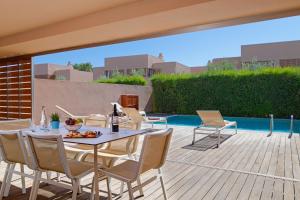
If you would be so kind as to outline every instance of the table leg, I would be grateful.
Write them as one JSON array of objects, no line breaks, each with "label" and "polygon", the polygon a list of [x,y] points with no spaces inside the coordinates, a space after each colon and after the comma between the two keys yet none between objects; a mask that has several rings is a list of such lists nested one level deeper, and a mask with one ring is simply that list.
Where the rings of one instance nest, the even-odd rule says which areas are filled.
[{"label": "table leg", "polygon": [[98,157],[97,155],[98,145],[95,145],[94,148],[94,177],[95,175],[94,179],[95,183],[94,187],[95,193],[95,200],[99,200],[99,180],[98,165]]}]

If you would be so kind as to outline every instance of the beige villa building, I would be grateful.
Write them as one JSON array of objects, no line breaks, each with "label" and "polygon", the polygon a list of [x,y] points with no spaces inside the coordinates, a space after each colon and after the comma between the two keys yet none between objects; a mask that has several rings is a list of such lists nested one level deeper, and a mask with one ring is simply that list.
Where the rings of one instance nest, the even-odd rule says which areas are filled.
[{"label": "beige villa building", "polygon": [[46,64],[38,64],[34,65],[34,72],[35,78],[44,79],[63,80],[67,80],[75,82],[91,82],[93,79],[93,73],[91,72],[86,72],[73,69],[73,67],[71,64],[63,65],[48,63],[44,63]]},{"label": "beige villa building", "polygon": [[159,54],[159,56],[154,56],[146,54],[142,54],[140,55],[123,56],[117,57],[113,57],[105,58],[104,63],[104,67],[97,67],[93,68],[94,81],[100,77],[111,77],[115,73],[126,75],[131,75],[137,73],[142,75],[146,77],[150,77],[156,73],[166,73],[170,74],[175,73],[191,73],[190,67],[187,66],[178,62],[164,62],[163,54]]},{"label": "beige villa building", "polygon": [[[75,70],[71,64],[64,65],[52,64],[49,63],[45,64],[39,64],[35,65],[34,73],[36,78],[66,80],[81,82],[88,82],[99,79],[101,77],[110,77],[114,74],[131,75],[136,73],[144,76],[145,77],[150,77],[154,74],[159,73],[171,74],[180,73],[200,73],[208,70],[207,66],[199,66],[191,67],[175,61],[173,62],[165,62],[162,52],[157,56],[145,54],[125,56],[113,57],[104,58],[104,67],[94,67],[92,72],[86,72]],[[250,63],[254,61],[259,64],[271,66],[279,66],[283,67],[288,66],[300,66],[300,41],[289,41],[285,42],[267,43],[262,44],[242,45],[241,48],[241,56],[236,57],[212,58],[212,63],[216,64],[226,61],[234,64],[237,69],[241,69],[243,64]]]},{"label": "beige villa building", "polygon": [[250,63],[253,61],[264,65],[285,67],[288,66],[300,66],[300,40],[295,41],[289,41],[269,43],[256,44],[246,45],[241,45],[241,56],[237,57],[218,58],[214,58],[211,63],[218,63],[226,61],[233,63],[239,70],[244,62],[244,64]]}]

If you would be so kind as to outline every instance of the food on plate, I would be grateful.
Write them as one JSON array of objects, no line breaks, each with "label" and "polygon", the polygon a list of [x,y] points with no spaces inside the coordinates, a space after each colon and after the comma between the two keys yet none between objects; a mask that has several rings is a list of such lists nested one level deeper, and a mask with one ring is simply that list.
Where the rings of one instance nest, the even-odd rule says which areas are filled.
[{"label": "food on plate", "polygon": [[82,138],[81,134],[78,132],[72,132],[68,133],[65,137],[70,138]]},{"label": "food on plate", "polygon": [[99,131],[85,131],[84,133],[76,132],[71,132],[66,135],[65,134],[65,138],[96,138],[102,135],[103,134]]},{"label": "food on plate", "polygon": [[101,135],[101,132],[99,131],[87,131],[81,135],[84,137],[89,138],[95,138]]}]

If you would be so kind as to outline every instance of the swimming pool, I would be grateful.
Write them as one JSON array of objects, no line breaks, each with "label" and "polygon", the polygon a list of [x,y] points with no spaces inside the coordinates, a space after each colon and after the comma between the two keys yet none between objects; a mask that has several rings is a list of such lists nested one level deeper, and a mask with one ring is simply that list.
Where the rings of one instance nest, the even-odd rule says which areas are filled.
[{"label": "swimming pool", "polygon": [[[236,117],[224,117],[225,120],[233,121],[237,121],[238,127],[238,129],[257,130],[265,131],[269,131],[269,118],[258,118]],[[173,125],[195,126],[195,127],[199,125],[201,121],[199,117],[196,115],[172,115],[167,117],[168,124]],[[290,130],[290,120],[288,119],[274,119],[274,127],[273,131],[285,132],[289,132]],[[300,133],[300,120],[294,120],[294,126],[293,131],[296,133]]]}]

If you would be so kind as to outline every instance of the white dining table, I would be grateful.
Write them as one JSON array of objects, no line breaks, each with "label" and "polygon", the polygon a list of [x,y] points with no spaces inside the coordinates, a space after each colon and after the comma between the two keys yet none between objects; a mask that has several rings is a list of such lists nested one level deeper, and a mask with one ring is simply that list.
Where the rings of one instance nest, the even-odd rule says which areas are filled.
[{"label": "white dining table", "polygon": [[[65,135],[68,134],[68,130],[67,130],[62,126],[58,129],[53,129],[43,130],[38,128],[30,129],[23,130],[23,133],[44,134],[59,134],[63,136],[63,141],[66,142],[71,143],[88,145],[93,146],[94,154],[94,165],[95,183],[99,183],[99,169],[97,151],[98,153],[98,146],[108,142],[112,142],[113,141],[118,140],[132,136],[144,134],[148,132],[152,132],[152,129],[134,130],[120,129],[118,133],[112,133],[110,128],[100,128],[94,127],[84,126],[80,128],[79,132],[92,131],[99,131],[103,134],[102,135],[96,138],[64,138]],[[95,184],[95,200],[99,200],[99,184]]]}]

